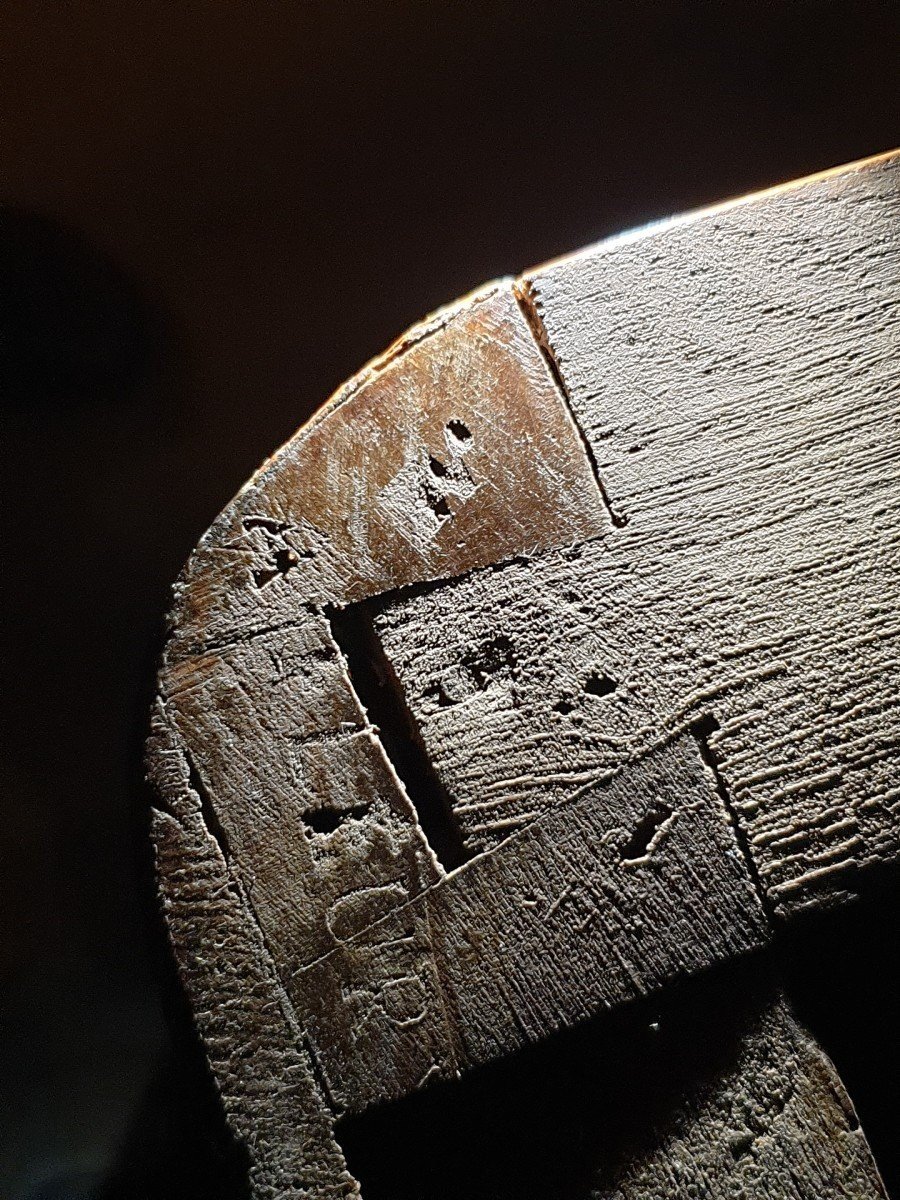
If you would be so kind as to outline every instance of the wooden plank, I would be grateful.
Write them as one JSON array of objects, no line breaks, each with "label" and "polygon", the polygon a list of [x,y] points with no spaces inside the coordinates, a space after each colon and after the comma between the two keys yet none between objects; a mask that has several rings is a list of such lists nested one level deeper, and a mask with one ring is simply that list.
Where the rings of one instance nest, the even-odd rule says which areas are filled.
[{"label": "wooden plank", "polygon": [[453,576],[528,551],[571,543],[608,525],[574,424],[514,297],[510,282],[486,289],[413,330],[348,384],[258,472],[202,539],[176,585],[167,660],[241,639],[292,620],[306,607],[345,603],[419,581]]},{"label": "wooden plank", "polygon": [[351,691],[324,619],[305,613],[296,623],[217,650],[169,663],[164,704],[195,773],[195,787],[206,797],[229,848],[230,855],[288,987],[295,968],[328,951],[333,945],[326,918],[330,907],[349,889],[390,883],[404,899],[439,877],[437,866],[416,824],[415,816]]},{"label": "wooden plank", "polygon": [[354,1111],[407,1094],[433,1079],[446,1078],[675,981],[766,944],[769,929],[712,777],[689,735],[525,828],[492,851],[467,863],[381,921],[345,938],[339,948],[304,970],[305,1010],[298,1011],[335,1101],[342,1110]]},{"label": "wooden plank", "polygon": [[[313,1069],[313,1060],[245,899],[233,881],[219,845],[204,826],[201,798],[191,790],[188,769],[160,712],[155,725],[155,763],[168,778],[156,780],[176,802],[177,813],[156,813],[155,830],[167,917],[183,975],[232,1128],[248,1148],[254,1198],[359,1195],[359,1187],[348,1171],[335,1134],[333,1113]],[[751,1198],[813,1196],[820,1200],[874,1200],[885,1195],[851,1104],[830,1063],[793,1021],[783,1001],[777,999],[739,1016],[737,1047],[727,1059],[694,1079],[678,1107],[643,1135],[638,1151],[624,1146],[616,1156],[601,1156],[593,1195],[599,1200],[645,1200],[650,1196],[691,1193],[726,1198],[738,1193]]]},{"label": "wooden plank", "polygon": [[463,1195],[474,1200],[552,1200],[568,1197],[602,1200],[655,1200],[686,1197],[753,1200],[842,1200],[884,1197],[883,1187],[851,1103],[827,1058],[797,1023],[775,982],[759,960],[724,970],[622,1010],[450,1084],[339,1123],[338,1135],[367,1200],[438,1200]]},{"label": "wooden plank", "polygon": [[[166,920],[230,1120],[249,1151],[256,1196],[338,1195],[356,1192],[333,1132],[337,1117],[419,1089],[761,945],[770,936],[759,898],[781,915],[848,897],[867,868],[893,861],[898,851],[892,583],[897,563],[894,410],[899,160],[887,160],[589,253],[476,294],[411,333],[353,381],[251,480],[202,541],[177,585],[149,758],[160,801],[154,823]],[[430,788],[469,860],[449,871],[437,858],[415,805]],[[718,1172],[713,1124],[701,1122],[677,1152],[700,1180]],[[776,1058],[795,1072],[815,1065],[776,1036]],[[654,1189],[668,1167],[642,1160],[633,1187]],[[781,1156],[771,1168],[772,1195],[792,1196]],[[875,1195],[863,1165],[859,1196]],[[812,1144],[832,1135],[813,1120]],[[801,1135],[788,1120],[780,1145]],[[406,738],[408,763],[391,753]]]},{"label": "wooden plank", "polygon": [[795,1021],[783,997],[775,996],[743,1017],[735,1043],[723,1061],[692,1079],[675,1110],[659,1120],[639,1148],[601,1166],[591,1200],[646,1200],[650,1197],[695,1196],[718,1200],[739,1196],[744,1200],[770,1200],[775,1197],[839,1200],[887,1196],[852,1105],[830,1061]]},{"label": "wooden plank", "polygon": [[511,828],[701,716],[716,718],[710,741],[772,910],[783,916],[847,899],[865,884],[865,871],[895,862],[900,850],[898,644],[894,597],[900,554],[900,465],[897,394],[900,389],[900,159],[894,156],[612,242],[530,274],[521,286],[536,327],[553,358],[619,524],[574,552],[559,551],[466,579],[426,596],[396,599],[376,624],[470,848],[483,851]]}]

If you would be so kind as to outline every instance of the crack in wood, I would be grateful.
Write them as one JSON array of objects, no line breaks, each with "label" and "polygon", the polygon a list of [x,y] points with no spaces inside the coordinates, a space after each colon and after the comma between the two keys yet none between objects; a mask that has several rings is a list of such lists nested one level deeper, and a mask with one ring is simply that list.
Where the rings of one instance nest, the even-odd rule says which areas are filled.
[{"label": "crack in wood", "polygon": [[773,909],[761,880],[757,864],[751,851],[744,826],[734,806],[720,768],[716,754],[711,743],[711,739],[720,726],[713,714],[707,714],[691,725],[691,731],[697,742],[700,754],[714,781],[716,790],[727,814],[750,877],[762,907],[770,924],[776,924],[776,918]]},{"label": "crack in wood", "polygon": [[623,529],[628,523],[629,517],[614,508],[600,471],[594,450],[579,421],[572,406],[563,374],[556,354],[546,333],[545,327],[529,281],[517,280],[514,285],[514,294],[550,372],[571,419],[606,510],[614,527]]}]

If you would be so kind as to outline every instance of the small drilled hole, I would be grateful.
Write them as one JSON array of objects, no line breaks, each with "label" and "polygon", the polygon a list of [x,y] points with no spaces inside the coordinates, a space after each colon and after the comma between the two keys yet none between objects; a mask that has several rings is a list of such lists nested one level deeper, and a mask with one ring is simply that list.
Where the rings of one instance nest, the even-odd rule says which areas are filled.
[{"label": "small drilled hole", "polygon": [[614,692],[618,686],[616,681],[604,673],[600,672],[593,672],[586,681],[584,685],[584,690],[586,694],[602,697],[608,696]]},{"label": "small drilled hole", "polygon": [[472,434],[468,427],[461,421],[457,419],[450,420],[446,427],[448,433],[459,442],[469,442],[472,438]]}]

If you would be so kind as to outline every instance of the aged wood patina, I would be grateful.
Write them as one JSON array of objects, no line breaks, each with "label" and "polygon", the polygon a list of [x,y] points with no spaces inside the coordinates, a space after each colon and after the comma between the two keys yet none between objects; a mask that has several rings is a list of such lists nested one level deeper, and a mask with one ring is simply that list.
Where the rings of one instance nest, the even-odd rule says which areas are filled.
[{"label": "aged wood patina", "polygon": [[[628,235],[479,291],[413,330],[355,378],[250,481],[202,540],[177,583],[149,750],[160,888],[171,940],[231,1128],[248,1149],[254,1197],[350,1196],[358,1192],[334,1129],[340,1119],[401,1098],[748,954],[763,954],[784,923],[848,902],[895,867],[900,848],[895,587],[900,529],[900,156],[889,155]],[[640,1154],[597,1163],[591,1195],[626,1200],[662,1196],[881,1197],[879,1176],[841,1083],[775,986],[744,1018],[729,1063],[692,1083]]]}]

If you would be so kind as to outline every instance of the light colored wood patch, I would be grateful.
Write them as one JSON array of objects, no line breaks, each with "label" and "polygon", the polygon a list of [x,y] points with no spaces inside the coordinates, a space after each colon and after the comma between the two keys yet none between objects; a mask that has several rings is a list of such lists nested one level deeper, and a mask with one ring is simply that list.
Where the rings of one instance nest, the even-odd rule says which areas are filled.
[{"label": "light colored wood patch", "polygon": [[505,282],[474,297],[408,337],[398,352],[365,370],[260,470],[202,540],[177,585],[169,658],[248,635],[249,631],[281,624],[304,605],[341,604],[412,583],[460,575],[470,569],[550,546],[569,544],[603,530],[609,522],[572,419],[509,285]]}]

